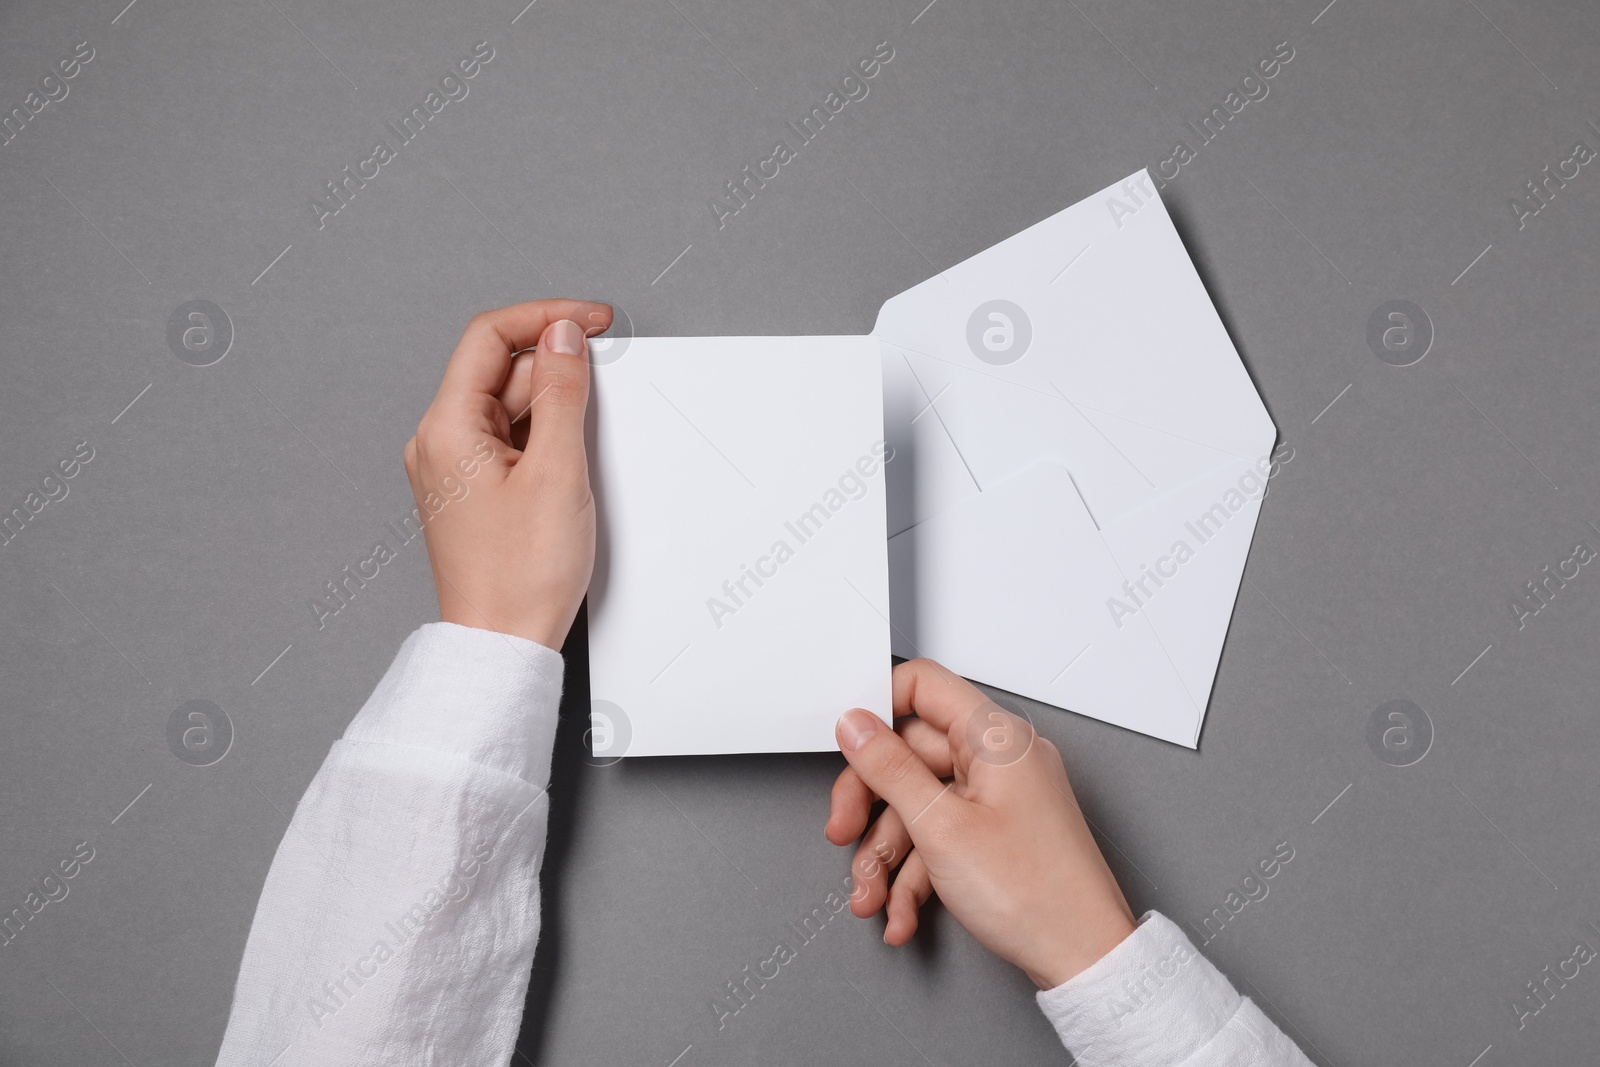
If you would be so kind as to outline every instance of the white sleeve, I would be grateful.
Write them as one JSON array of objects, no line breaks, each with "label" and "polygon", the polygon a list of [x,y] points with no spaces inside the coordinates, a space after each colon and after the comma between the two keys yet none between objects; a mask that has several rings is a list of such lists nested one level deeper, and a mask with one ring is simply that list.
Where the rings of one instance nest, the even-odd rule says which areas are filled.
[{"label": "white sleeve", "polygon": [[218,1067],[384,1064],[503,1066],[512,1057],[540,925],[538,874],[545,846],[549,771],[562,681],[560,654],[518,637],[436,622],[411,634],[367,703],[332,749],[295,811],[269,872],[249,933]]},{"label": "white sleeve", "polygon": [[1058,987],[1036,994],[1039,1004],[1080,1067],[1311,1067],[1305,1055],[1250,1000],[1239,995],[1225,977],[1196,950],[1183,931],[1161,914],[1146,913],[1135,932],[1094,965]]}]

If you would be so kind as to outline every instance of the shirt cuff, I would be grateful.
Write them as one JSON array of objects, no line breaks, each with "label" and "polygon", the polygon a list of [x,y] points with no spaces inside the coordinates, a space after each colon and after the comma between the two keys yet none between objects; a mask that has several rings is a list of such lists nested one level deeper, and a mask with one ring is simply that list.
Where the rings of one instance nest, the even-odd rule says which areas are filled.
[{"label": "shirt cuff", "polygon": [[564,667],[559,652],[520,637],[443,622],[424,625],[408,636],[387,672],[343,736],[346,741],[398,745],[447,754],[516,776],[541,789],[547,787]]},{"label": "shirt cuff", "polygon": [[1060,986],[1036,994],[1039,1005],[1081,1067],[1107,1067],[1114,1064],[1179,1064],[1212,1039],[1239,1010],[1242,999],[1223,975],[1199,953],[1181,929],[1159,913],[1148,912],[1133,933],[1095,964]]}]

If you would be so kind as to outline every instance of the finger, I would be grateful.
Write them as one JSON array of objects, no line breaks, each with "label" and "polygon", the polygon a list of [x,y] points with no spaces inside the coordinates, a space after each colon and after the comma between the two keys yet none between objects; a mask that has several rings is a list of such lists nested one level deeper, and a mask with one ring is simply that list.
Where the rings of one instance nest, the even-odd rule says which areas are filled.
[{"label": "finger", "polygon": [[604,304],[566,299],[526,302],[478,314],[470,320],[445,371],[438,397],[498,396],[506,382],[513,353],[533,347],[551,323],[565,319],[585,324],[610,321],[610,307]]},{"label": "finger", "polygon": [[[829,817],[825,826],[825,835],[832,843],[842,846],[856,841],[867,827],[872,806],[879,799],[852,768],[846,767],[832,786]],[[947,736],[931,724],[912,717],[897,721],[896,728],[918,756],[937,777],[950,778],[955,770]]]},{"label": "finger", "polygon": [[968,767],[969,773],[977,773],[980,765],[985,768],[1006,768],[1020,763],[1030,755],[1039,738],[1030,721],[986,699],[983,704],[968,716],[965,728],[954,732],[950,742],[957,762]]},{"label": "finger", "polygon": [[[841,750],[866,786],[900,812],[909,827],[915,828],[917,820],[925,816],[935,825],[949,814],[950,806],[967,803],[959,797],[943,797],[948,789],[897,733],[874,715],[862,709],[853,709],[842,716],[835,727]],[[937,809],[931,810],[937,800],[941,803]]]},{"label": "finger", "polygon": [[[530,348],[513,354],[508,375],[499,396],[511,423],[515,424],[527,418],[530,413],[534,395],[532,384],[533,359],[536,349]],[[604,310],[600,312],[591,312],[586,319],[577,320],[584,329],[585,337],[592,337],[607,330],[612,323],[613,312],[608,306],[600,305]]]},{"label": "finger", "polygon": [[533,394],[532,389],[533,349],[514,355],[505,385],[498,398],[508,421],[508,439],[511,446],[520,452],[527,447],[529,427],[528,417],[531,412]]},{"label": "finger", "polygon": [[902,946],[909,942],[918,928],[920,907],[930,898],[933,892],[931,877],[919,853],[912,850],[897,874],[889,891],[887,902],[887,923],[884,935],[885,942],[893,946]]},{"label": "finger", "polygon": [[898,813],[890,806],[867,832],[852,862],[853,884],[851,898],[851,910],[857,917],[866,918],[876,913],[883,905],[888,895],[890,874],[904,859],[912,847],[911,837]]},{"label": "finger", "polygon": [[895,717],[913,714],[948,732],[963,723],[969,713],[988,700],[974,685],[932,660],[918,658],[900,664],[893,669],[893,704]]},{"label": "finger", "polygon": [[955,772],[950,740],[947,734],[934,725],[916,717],[907,717],[897,721],[896,730],[937,777],[950,778]]},{"label": "finger", "polygon": [[581,325],[566,319],[551,323],[540,339],[538,351],[533,355],[530,386],[532,393],[528,442],[523,455],[535,458],[533,463],[519,463],[518,469],[539,470],[569,470],[582,468],[585,454],[584,435],[585,412],[589,394],[590,370],[587,358],[587,345]]},{"label": "finger", "polygon": [[533,395],[532,388],[533,350],[516,353],[512,358],[508,375],[498,397],[505,409],[509,420],[514,424],[528,415]]},{"label": "finger", "polygon": [[867,827],[871,807],[878,799],[865,784],[853,768],[847,767],[837,778],[832,789],[829,818],[825,826],[825,835],[832,843],[842,846],[855,841]]}]

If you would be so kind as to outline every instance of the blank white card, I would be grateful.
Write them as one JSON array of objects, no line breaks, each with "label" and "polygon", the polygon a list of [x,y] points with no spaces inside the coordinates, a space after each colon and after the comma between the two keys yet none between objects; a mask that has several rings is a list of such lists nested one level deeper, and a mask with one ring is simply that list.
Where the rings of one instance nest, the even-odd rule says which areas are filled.
[{"label": "blank white card", "polygon": [[891,719],[890,637],[887,563],[881,356],[875,337],[635,338],[596,356],[589,426],[590,463],[599,520],[596,570],[587,600],[594,753],[597,757],[836,750],[833,726],[840,713],[856,706]]}]

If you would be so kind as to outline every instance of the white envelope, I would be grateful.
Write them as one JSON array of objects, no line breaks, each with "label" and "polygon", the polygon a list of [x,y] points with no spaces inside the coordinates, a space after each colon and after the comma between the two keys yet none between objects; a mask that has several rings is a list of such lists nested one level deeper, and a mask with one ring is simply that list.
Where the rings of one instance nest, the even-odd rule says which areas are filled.
[{"label": "white envelope", "polygon": [[1142,171],[887,301],[873,332],[883,342],[886,435],[897,457],[888,469],[894,653],[929,656],[978,681],[1190,747],[1196,746],[1266,482],[1276,432],[1147,174]]},{"label": "white envelope", "polygon": [[594,754],[599,757],[836,750],[833,723],[848,708],[861,707],[891,719],[881,348],[871,337],[717,337],[713,338],[634,338],[595,356],[589,430],[590,463],[599,521],[596,571],[587,597]]}]

